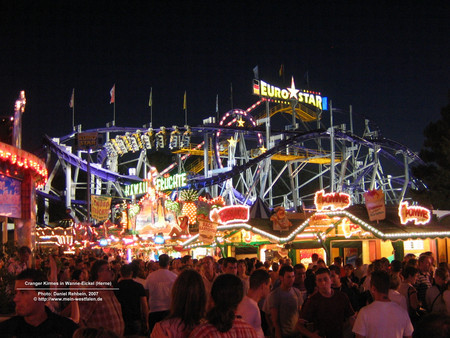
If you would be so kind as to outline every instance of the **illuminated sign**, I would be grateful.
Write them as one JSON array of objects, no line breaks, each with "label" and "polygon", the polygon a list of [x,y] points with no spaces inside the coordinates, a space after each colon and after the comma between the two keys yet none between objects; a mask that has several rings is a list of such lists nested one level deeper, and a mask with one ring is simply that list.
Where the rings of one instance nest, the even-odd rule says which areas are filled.
[{"label": "illuminated sign", "polygon": [[431,218],[431,214],[429,210],[423,207],[417,206],[409,206],[408,202],[401,202],[399,206],[398,213],[400,220],[401,224],[405,225],[407,223],[411,221],[415,224],[426,224],[430,222]]},{"label": "illuminated sign", "polygon": [[344,218],[340,224],[339,226],[345,237],[345,238],[349,238],[355,235],[364,236],[370,235],[370,233],[366,231],[364,231],[361,227],[357,225],[352,223],[348,218]]},{"label": "illuminated sign", "polygon": [[172,190],[177,188],[182,187],[187,185],[187,177],[186,173],[181,173],[183,174],[176,174],[172,176],[166,177],[160,177],[156,179],[156,189],[160,191],[168,190]]},{"label": "illuminated sign", "polygon": [[143,181],[135,184],[132,184],[125,186],[125,191],[124,189],[125,196],[129,196],[143,194],[147,193],[148,187],[148,183],[147,181]]},{"label": "illuminated sign", "polygon": [[238,222],[247,222],[249,219],[250,211],[249,213],[250,209],[248,206],[239,205],[236,205],[232,206],[227,206],[222,208],[217,212],[220,219],[220,223],[225,224],[233,223]]},{"label": "illuminated sign", "polygon": [[325,209],[336,210],[341,210],[345,209],[349,207],[351,203],[350,199],[350,195],[343,193],[338,192],[325,194],[324,189],[320,191],[316,192],[314,201],[317,211],[321,211]]},{"label": "illuminated sign", "polygon": [[299,102],[307,104],[312,105],[322,110],[328,110],[328,97],[322,97],[320,93],[309,91],[305,91],[296,89],[293,77],[292,76],[291,87],[287,88],[280,88],[269,84],[261,80],[254,80],[253,87],[253,94],[272,99],[287,100],[295,99]]},{"label": "illuminated sign", "polygon": [[403,242],[404,248],[406,250],[424,250],[424,241],[422,240],[408,240]]}]

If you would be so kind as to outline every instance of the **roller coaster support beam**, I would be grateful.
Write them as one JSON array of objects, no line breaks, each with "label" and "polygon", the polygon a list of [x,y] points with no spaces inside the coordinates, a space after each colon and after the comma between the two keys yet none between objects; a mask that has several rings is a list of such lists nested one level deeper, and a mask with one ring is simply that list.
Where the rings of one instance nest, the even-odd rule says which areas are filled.
[{"label": "roller coaster support beam", "polygon": [[[272,186],[272,178],[270,164],[270,160],[269,158],[264,161],[261,167],[263,171],[260,176],[260,190],[261,192],[265,191],[266,185]],[[271,137],[270,131],[271,129],[270,112],[269,102],[267,99],[266,104],[266,148],[271,150],[272,146]],[[271,188],[269,191],[269,201],[270,205],[273,205],[273,193]]]},{"label": "roller coaster support beam", "polygon": [[406,191],[407,188],[409,184],[410,179],[409,172],[409,165],[408,158],[405,152],[403,152],[404,162],[405,181],[404,182],[399,200],[399,201],[403,201]]},{"label": "roller coaster support beam", "polygon": [[330,100],[330,141],[331,161],[330,182],[330,192],[334,192],[335,190],[335,157],[334,128],[333,115],[333,111],[332,100]]},{"label": "roller coaster support beam", "polygon": [[[203,157],[204,167],[204,177],[207,178],[211,177],[211,175],[209,165],[209,150],[210,146],[209,139],[209,134],[206,132],[204,135],[204,147],[203,145],[204,153]],[[206,187],[206,192],[207,190],[210,194],[209,187]]]}]

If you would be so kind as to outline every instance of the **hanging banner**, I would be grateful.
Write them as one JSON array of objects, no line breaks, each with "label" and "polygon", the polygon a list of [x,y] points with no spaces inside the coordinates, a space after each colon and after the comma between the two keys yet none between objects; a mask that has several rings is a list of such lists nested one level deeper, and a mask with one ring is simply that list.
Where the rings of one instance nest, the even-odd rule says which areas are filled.
[{"label": "hanging banner", "polygon": [[364,193],[365,203],[368,214],[370,221],[383,220],[386,218],[385,198],[383,190],[377,189],[379,190],[370,190]]},{"label": "hanging banner", "polygon": [[203,242],[205,244],[212,244],[214,241],[217,230],[218,223],[210,221],[206,217],[204,218],[198,218],[199,226],[199,241]]},{"label": "hanging banner", "polygon": [[9,217],[18,218],[22,218],[21,211],[21,181],[8,177],[9,176],[0,175],[0,215]]},{"label": "hanging banner", "polygon": [[111,204],[112,197],[109,197],[95,195],[91,195],[91,217],[96,220],[99,221],[103,221],[109,218],[109,215]]}]

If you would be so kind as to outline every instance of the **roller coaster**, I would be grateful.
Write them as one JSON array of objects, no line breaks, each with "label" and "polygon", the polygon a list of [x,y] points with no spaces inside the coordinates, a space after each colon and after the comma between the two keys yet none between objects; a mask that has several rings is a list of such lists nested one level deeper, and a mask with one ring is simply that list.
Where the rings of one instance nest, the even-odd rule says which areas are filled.
[{"label": "roller coaster", "polygon": [[[150,163],[149,158],[152,152],[165,152],[174,162],[159,172],[161,176],[187,171],[187,185],[180,189],[193,189],[213,196],[223,196],[228,204],[251,204],[259,197],[272,208],[279,205],[291,210],[307,209],[312,206],[315,192],[322,189],[350,194],[353,204],[364,203],[363,192],[373,189],[383,189],[387,204],[395,205],[408,198],[408,189],[422,187],[422,183],[411,175],[411,166],[421,163],[420,157],[406,147],[394,141],[384,138],[371,121],[363,119],[359,137],[353,125],[354,113],[330,107],[327,112],[297,100],[278,102],[261,96],[258,101],[247,109],[233,109],[223,114],[220,120],[210,117],[200,126],[167,127],[151,128],[107,127],[74,132],[59,138],[45,137],[48,153],[47,161],[52,168],[47,184],[37,193],[47,201],[58,200],[76,212],[78,218],[83,219],[86,215],[85,201],[88,187],[91,194],[106,195],[119,199],[132,198],[125,194],[125,186],[144,181],[155,163]],[[101,141],[99,147],[90,151],[77,148],[77,134],[82,133],[96,133]],[[350,124],[335,124],[333,118],[337,114],[349,116]],[[64,190],[56,188],[56,177],[62,173],[65,179]],[[91,180],[87,182],[84,172],[90,170]],[[326,127],[324,120],[325,112],[331,124]]]}]

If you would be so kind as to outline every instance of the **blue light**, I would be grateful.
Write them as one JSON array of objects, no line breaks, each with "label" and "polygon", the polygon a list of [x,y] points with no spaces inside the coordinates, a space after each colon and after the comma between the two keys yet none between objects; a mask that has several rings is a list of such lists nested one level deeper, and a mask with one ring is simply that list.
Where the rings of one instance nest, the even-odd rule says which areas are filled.
[{"label": "blue light", "polygon": [[322,100],[322,110],[328,110],[328,99],[327,97],[323,97]]},{"label": "blue light", "polygon": [[100,239],[99,244],[100,246],[104,247],[108,245],[108,243],[107,239]]},{"label": "blue light", "polygon": [[165,242],[165,240],[163,236],[159,235],[157,235],[156,237],[155,235],[154,242],[156,244],[164,244]]}]

